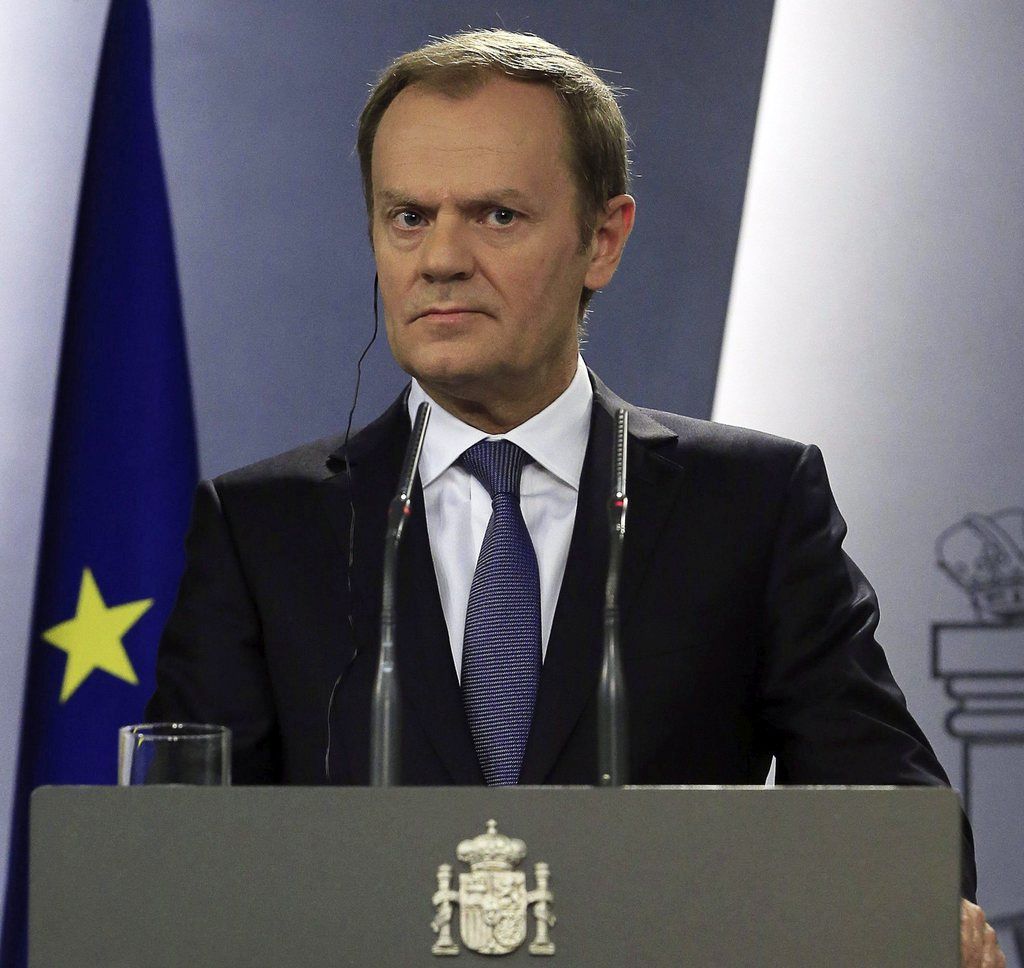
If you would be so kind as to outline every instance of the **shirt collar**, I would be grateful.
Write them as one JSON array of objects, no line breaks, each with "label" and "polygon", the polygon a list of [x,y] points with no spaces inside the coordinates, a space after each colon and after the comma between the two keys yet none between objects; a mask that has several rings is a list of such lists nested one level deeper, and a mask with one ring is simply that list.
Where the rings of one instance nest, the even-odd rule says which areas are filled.
[{"label": "shirt collar", "polygon": [[520,447],[537,463],[568,485],[578,490],[589,435],[593,398],[593,390],[583,358],[578,356],[576,373],[567,389],[548,406],[525,422],[502,435],[490,435],[465,423],[432,401],[416,380],[412,380],[407,406],[412,421],[420,402],[427,401],[433,404],[419,466],[419,474],[423,487],[428,486],[450,467],[466,449],[483,439],[508,439]]}]

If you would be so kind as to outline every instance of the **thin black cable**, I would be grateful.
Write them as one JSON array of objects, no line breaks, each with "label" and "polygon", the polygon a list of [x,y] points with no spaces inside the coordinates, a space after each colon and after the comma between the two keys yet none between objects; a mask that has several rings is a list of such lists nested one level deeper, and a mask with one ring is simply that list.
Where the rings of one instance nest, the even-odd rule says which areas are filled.
[{"label": "thin black cable", "polygon": [[354,497],[354,486],[350,462],[348,458],[348,446],[354,415],[357,405],[361,381],[361,369],[363,362],[378,336],[379,328],[378,296],[379,292],[378,277],[375,272],[373,288],[373,305],[374,325],[371,337],[357,360],[357,372],[352,404],[349,412],[342,450],[345,456],[345,467],[349,488],[350,518],[346,579],[348,595],[348,612],[347,616],[353,647],[353,651],[344,669],[335,681],[330,694],[327,717],[327,740],[324,765],[326,780],[330,780],[331,720],[334,700],[338,687],[354,661],[358,652],[355,636],[353,608],[352,575],[354,560],[355,510]]},{"label": "thin black cable", "polygon": [[379,329],[378,302],[378,277],[375,272],[373,288],[373,304],[374,326],[371,337],[358,359],[356,381],[353,399],[348,418],[343,448],[345,454],[346,470],[349,486],[350,508],[350,519],[347,576],[349,599],[349,618],[350,629],[354,632],[354,625],[351,605],[352,597],[351,578],[354,554],[355,510],[352,472],[347,450],[353,418],[357,404],[361,380],[361,368],[364,360],[377,337]]}]

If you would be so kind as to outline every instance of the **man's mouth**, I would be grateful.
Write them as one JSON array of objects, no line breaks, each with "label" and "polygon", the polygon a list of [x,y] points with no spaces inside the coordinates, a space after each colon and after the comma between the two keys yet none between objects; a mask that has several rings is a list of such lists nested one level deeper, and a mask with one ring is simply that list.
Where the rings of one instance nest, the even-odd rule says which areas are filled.
[{"label": "man's mouth", "polygon": [[456,323],[465,321],[470,316],[479,314],[483,311],[472,307],[460,305],[450,306],[433,306],[419,314],[415,319],[422,319],[436,323]]}]

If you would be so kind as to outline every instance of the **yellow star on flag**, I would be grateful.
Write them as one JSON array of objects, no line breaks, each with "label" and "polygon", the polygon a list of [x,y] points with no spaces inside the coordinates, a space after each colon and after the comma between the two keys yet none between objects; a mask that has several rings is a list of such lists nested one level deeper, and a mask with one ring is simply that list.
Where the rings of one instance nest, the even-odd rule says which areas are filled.
[{"label": "yellow star on flag", "polygon": [[153,599],[145,599],[109,607],[105,603],[90,568],[84,568],[75,617],[52,627],[42,633],[42,638],[68,654],[60,696],[60,703],[66,702],[93,670],[100,669],[133,685],[138,685],[138,680],[121,639],[153,604]]}]

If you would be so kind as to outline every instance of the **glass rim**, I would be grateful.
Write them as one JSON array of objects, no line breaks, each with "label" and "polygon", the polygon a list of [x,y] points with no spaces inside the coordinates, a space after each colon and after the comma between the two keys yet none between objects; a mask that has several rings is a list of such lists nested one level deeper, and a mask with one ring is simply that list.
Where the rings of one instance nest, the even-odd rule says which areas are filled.
[{"label": "glass rim", "polygon": [[214,738],[223,739],[230,736],[230,729],[226,725],[202,723],[167,722],[152,722],[154,723],[131,724],[123,726],[118,731],[124,737],[139,737],[150,740],[171,742],[192,739]]}]

